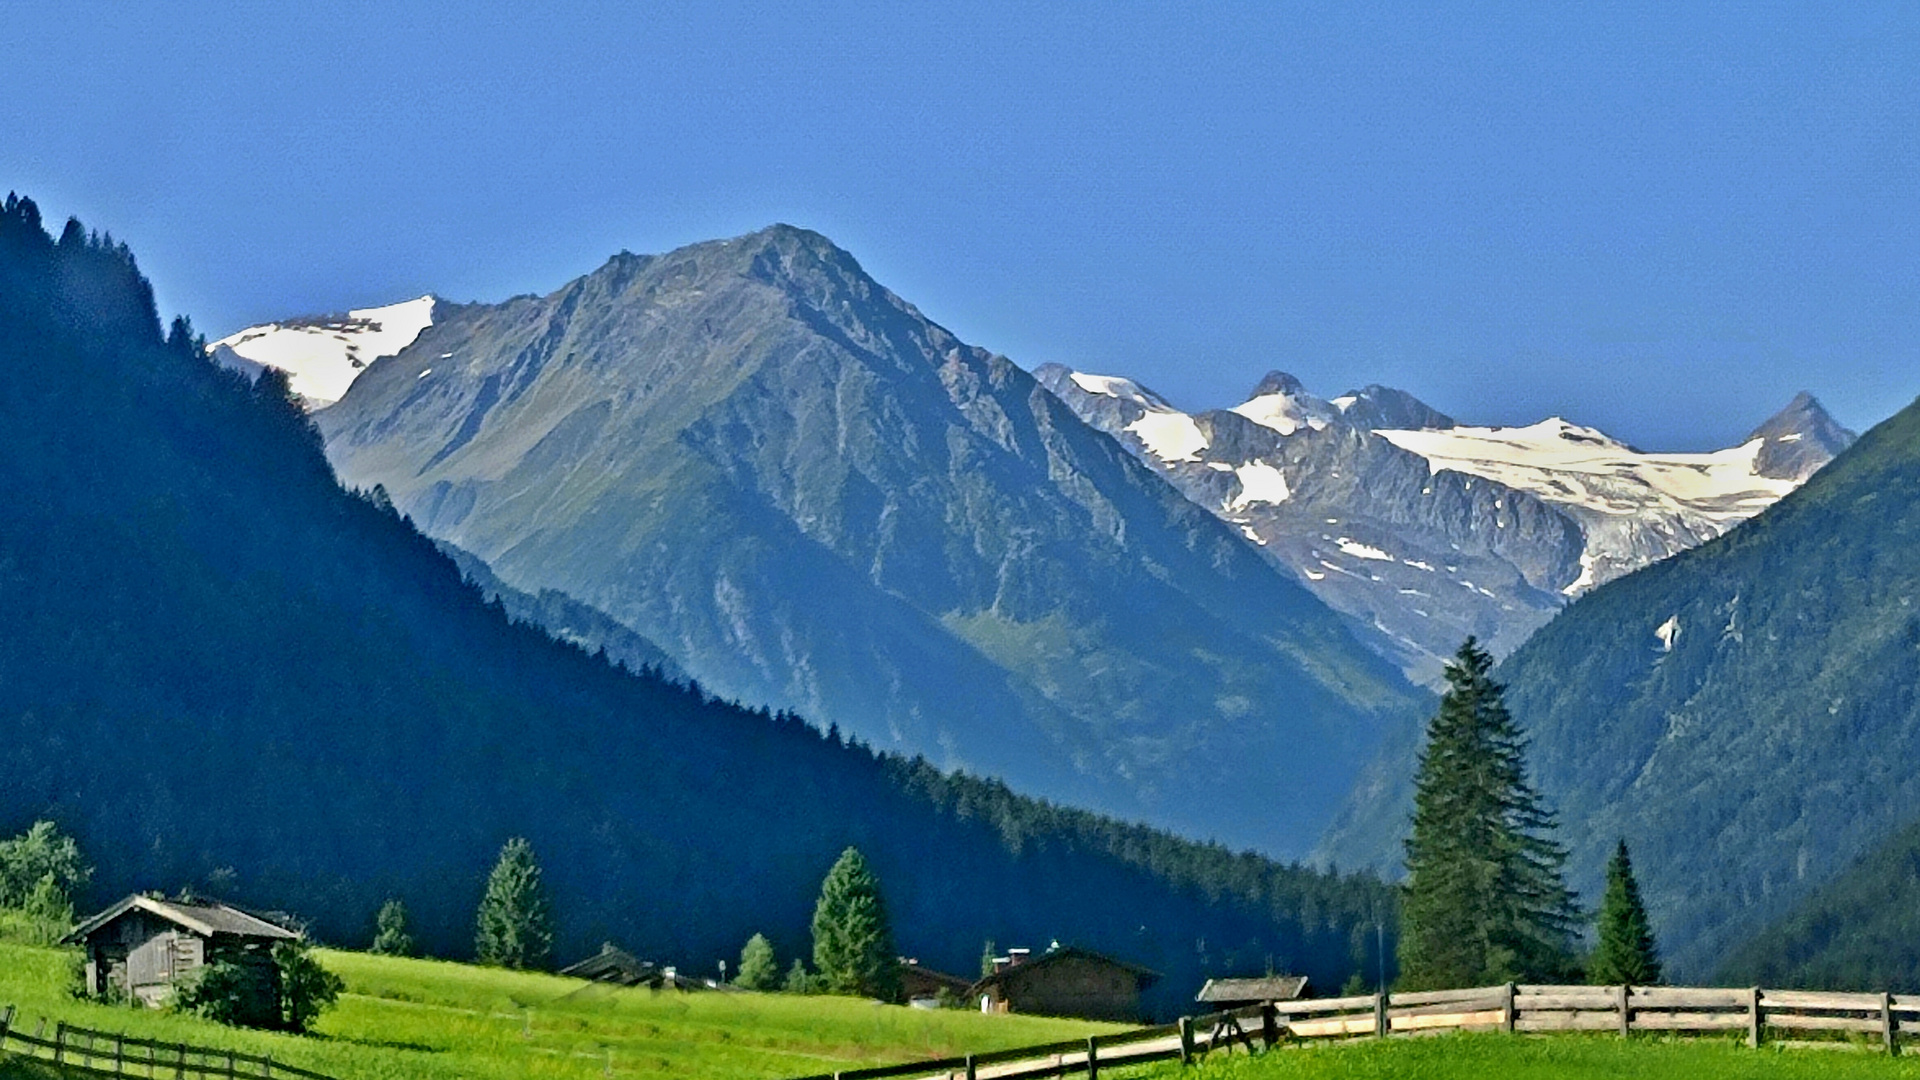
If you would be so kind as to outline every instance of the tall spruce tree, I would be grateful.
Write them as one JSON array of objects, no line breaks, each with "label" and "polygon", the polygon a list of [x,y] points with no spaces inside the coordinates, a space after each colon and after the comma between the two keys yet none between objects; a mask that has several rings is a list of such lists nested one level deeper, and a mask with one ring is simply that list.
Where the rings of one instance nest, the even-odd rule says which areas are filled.
[{"label": "tall spruce tree", "polygon": [[887,914],[877,879],[862,855],[851,846],[844,851],[824,879],[812,922],[814,964],[826,992],[859,995],[890,1001],[897,999],[901,991],[899,963]]},{"label": "tall spruce tree", "polygon": [[1555,821],[1525,777],[1525,741],[1504,704],[1502,687],[1489,678],[1493,658],[1469,637],[1445,671],[1448,687],[1430,724],[1418,767],[1412,835],[1406,842],[1408,878],[1404,888],[1399,954],[1402,984],[1411,989],[1460,987],[1518,980],[1546,981],[1565,977],[1573,970],[1572,947],[1578,909],[1563,879],[1564,849],[1549,837]]},{"label": "tall spruce tree", "polygon": [[1622,837],[1607,869],[1607,883],[1597,919],[1597,943],[1589,964],[1588,981],[1597,985],[1623,984],[1636,985],[1657,984],[1661,978],[1661,967],[1653,934],[1633,871],[1626,842]]},{"label": "tall spruce tree", "polygon": [[512,968],[542,968],[548,963],[553,934],[550,906],[531,845],[526,839],[515,837],[505,844],[490,875],[477,913],[476,952],[481,963]]}]

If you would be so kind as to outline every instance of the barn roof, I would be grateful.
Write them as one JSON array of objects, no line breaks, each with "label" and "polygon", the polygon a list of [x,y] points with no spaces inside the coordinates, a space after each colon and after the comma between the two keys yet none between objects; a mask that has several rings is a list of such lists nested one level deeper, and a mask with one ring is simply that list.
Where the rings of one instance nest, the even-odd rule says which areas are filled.
[{"label": "barn roof", "polygon": [[1268,976],[1257,978],[1236,978],[1208,979],[1196,997],[1197,1001],[1207,1003],[1297,1000],[1304,995],[1308,981],[1306,976]]},{"label": "barn roof", "polygon": [[225,935],[275,940],[294,940],[300,937],[299,933],[224,904],[204,904],[162,900],[135,893],[77,925],[63,940],[69,942],[77,942],[134,910],[144,911],[206,937]]},{"label": "barn roof", "polygon": [[1142,966],[1115,959],[1089,950],[1076,947],[1067,947],[1049,951],[1039,956],[1004,968],[979,980],[972,988],[972,992],[1006,981],[1010,976],[1027,973],[1070,958],[1089,960],[1119,968],[1135,976],[1139,988],[1144,990],[1162,978],[1161,974]]}]

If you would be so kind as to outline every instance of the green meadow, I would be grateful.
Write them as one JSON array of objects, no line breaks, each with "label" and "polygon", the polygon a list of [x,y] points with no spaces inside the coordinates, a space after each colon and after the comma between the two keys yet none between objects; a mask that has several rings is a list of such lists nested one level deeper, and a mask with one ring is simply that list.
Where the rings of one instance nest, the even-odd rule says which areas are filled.
[{"label": "green meadow", "polygon": [[1552,1035],[1453,1034],[1432,1037],[1300,1046],[1258,1055],[1216,1053],[1192,1070],[1173,1063],[1129,1074],[1129,1080],[1366,1080],[1629,1080],[1854,1080],[1920,1078],[1920,1055],[1891,1059],[1864,1044],[1751,1049],[1738,1040],[1722,1038],[1621,1038],[1597,1035]]},{"label": "green meadow", "polygon": [[[28,1034],[42,1018],[105,1031],[258,1054],[348,1080],[399,1080],[634,1077],[775,1078],[1062,1040],[1119,1028],[1086,1022],[915,1009],[837,997],[618,989],[555,976],[318,949],[322,963],[346,979],[347,991],[308,1037],[233,1029],[188,1016],[76,1000],[69,993],[76,953],[0,942],[0,1005],[15,1004]],[[8,1078],[46,1075],[14,1064]]]}]

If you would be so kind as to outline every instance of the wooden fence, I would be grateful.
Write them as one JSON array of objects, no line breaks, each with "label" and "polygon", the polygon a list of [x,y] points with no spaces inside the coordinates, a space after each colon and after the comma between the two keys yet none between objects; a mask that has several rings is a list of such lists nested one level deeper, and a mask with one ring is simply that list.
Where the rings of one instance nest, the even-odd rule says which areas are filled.
[{"label": "wooden fence", "polygon": [[1177,1023],[1079,1040],[935,1060],[817,1074],[799,1080],[1013,1080],[1084,1073],[1096,1080],[1102,1069],[1173,1060],[1189,1063],[1212,1051],[1261,1050],[1307,1041],[1427,1035],[1460,1030],[1504,1031],[1512,1033],[1583,1031],[1684,1033],[1742,1033],[1751,1046],[1786,1037],[1840,1033],[1869,1036],[1889,1054],[1898,1054],[1902,1030],[1920,1031],[1920,996],[1905,995],[1666,987],[1512,985],[1272,1003],[1184,1018]]},{"label": "wooden fence", "polygon": [[49,1038],[46,1019],[41,1019],[30,1036],[16,1022],[15,1008],[9,1005],[0,1011],[0,1056],[10,1053],[51,1062],[61,1066],[107,1076],[147,1078],[151,1080],[188,1080],[192,1078],[219,1078],[223,1080],[333,1080],[325,1075],[274,1061],[271,1056],[261,1056],[132,1037],[117,1033],[102,1032],[56,1022]]}]

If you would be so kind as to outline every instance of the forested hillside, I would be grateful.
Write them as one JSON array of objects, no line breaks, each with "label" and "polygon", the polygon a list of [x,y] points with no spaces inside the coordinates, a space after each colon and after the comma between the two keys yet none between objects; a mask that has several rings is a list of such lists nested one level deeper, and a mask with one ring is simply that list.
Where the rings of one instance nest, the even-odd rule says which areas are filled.
[{"label": "forested hillside", "polygon": [[1858,860],[1842,874],[1816,890],[1728,957],[1720,973],[1721,980],[1740,983],[1846,990],[1920,991],[1920,823],[1906,826]]},{"label": "forested hillside", "polygon": [[0,419],[9,435],[0,459],[0,580],[0,834],[49,816],[76,835],[96,866],[93,903],[136,889],[185,887],[310,918],[322,940],[362,942],[384,897],[403,897],[432,950],[465,954],[484,874],[506,837],[530,837],[555,896],[561,960],[611,941],[693,970],[709,970],[757,930],[796,955],[821,876],[847,844],[866,851],[886,890],[901,946],[930,963],[968,972],[988,937],[1003,945],[1074,941],[1164,970],[1160,1005],[1191,995],[1203,973],[1258,970],[1266,961],[1338,986],[1389,895],[1371,879],[1316,874],[1017,797],[995,783],[941,775],[920,762],[884,757],[787,716],[743,710],[672,682],[634,675],[509,619],[384,501],[338,488],[313,430],[275,374],[250,381],[212,366],[184,321],[162,335],[151,291],[125,248],[72,224],[53,241],[30,201],[9,198],[0,219]]},{"label": "forested hillside", "polygon": [[[1539,788],[1559,809],[1575,884],[1594,897],[1605,858],[1620,838],[1628,840],[1673,979],[1705,978],[1720,968],[1730,951],[1920,813],[1920,595],[1920,403],[1881,423],[1777,505],[1722,537],[1600,588],[1568,608],[1496,670],[1515,716],[1528,731]],[[1354,801],[1326,850],[1345,864],[1396,861],[1412,749],[1403,737],[1399,769],[1388,757]]]}]

